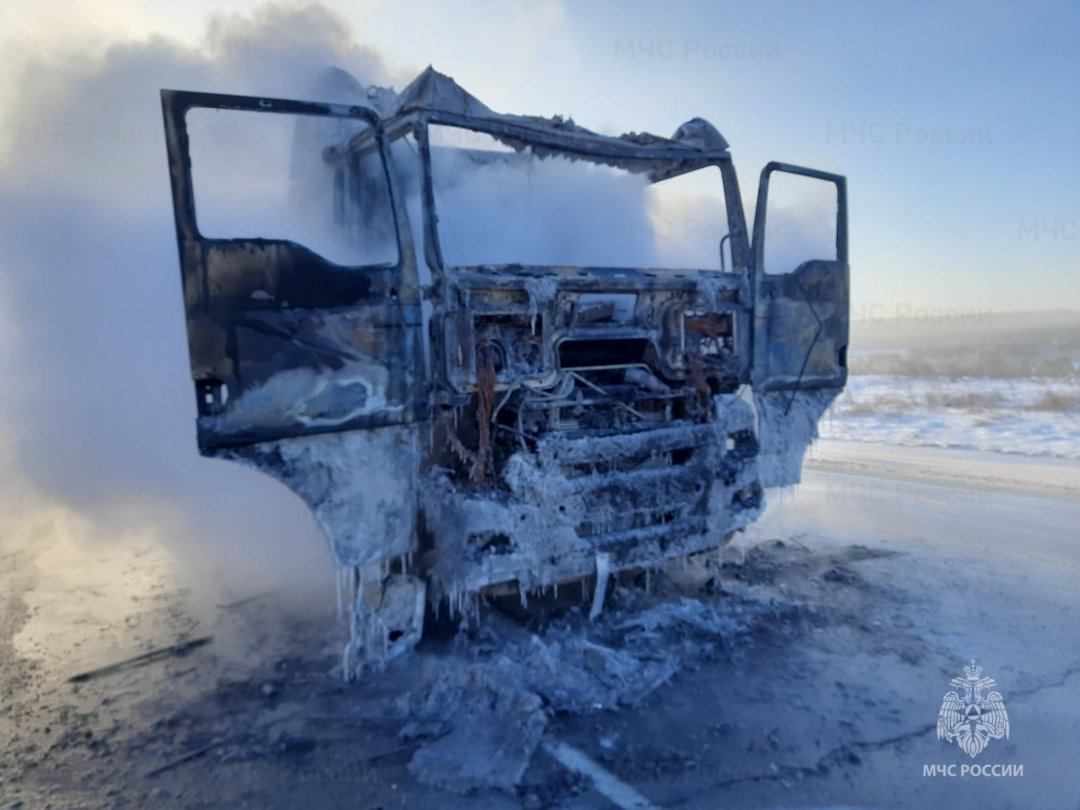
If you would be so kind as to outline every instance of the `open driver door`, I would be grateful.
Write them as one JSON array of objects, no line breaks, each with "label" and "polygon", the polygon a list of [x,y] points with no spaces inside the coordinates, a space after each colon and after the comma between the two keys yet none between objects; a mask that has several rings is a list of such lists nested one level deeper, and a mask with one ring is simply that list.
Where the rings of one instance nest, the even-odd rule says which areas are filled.
[{"label": "open driver door", "polygon": [[[402,227],[377,115],[364,107],[165,90],[161,93],[193,380],[197,399],[199,448],[203,454],[286,438],[410,423],[425,417],[420,306],[414,255],[407,228]],[[331,137],[370,129],[372,148],[367,155],[342,155],[324,147]],[[284,205],[272,212],[269,200],[279,193]]]}]

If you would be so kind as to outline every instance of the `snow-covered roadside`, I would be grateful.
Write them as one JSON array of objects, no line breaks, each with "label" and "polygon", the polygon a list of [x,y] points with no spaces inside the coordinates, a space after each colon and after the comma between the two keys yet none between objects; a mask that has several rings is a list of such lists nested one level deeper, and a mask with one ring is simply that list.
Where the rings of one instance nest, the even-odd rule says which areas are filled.
[{"label": "snow-covered roadside", "polygon": [[989,378],[941,378],[867,375],[850,377],[846,389],[819,424],[821,438],[886,444],[945,447],[1080,460],[1080,380],[1036,380]]},{"label": "snow-covered roadside", "polygon": [[[1062,496],[1080,499],[1080,462],[1060,458],[987,452],[964,449],[898,445],[819,439],[806,455],[804,466],[804,482],[810,472],[825,471],[895,479],[973,488],[985,493],[1004,490]],[[791,499],[786,493],[781,500]]]}]

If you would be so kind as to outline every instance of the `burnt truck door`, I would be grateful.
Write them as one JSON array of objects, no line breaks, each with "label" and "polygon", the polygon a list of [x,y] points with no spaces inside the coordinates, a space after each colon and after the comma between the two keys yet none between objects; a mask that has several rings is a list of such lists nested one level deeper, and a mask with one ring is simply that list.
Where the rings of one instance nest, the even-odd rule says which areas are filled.
[{"label": "burnt truck door", "polygon": [[[377,115],[364,107],[162,90],[162,101],[186,314],[191,368],[197,397],[199,450],[205,455],[226,455],[234,448],[288,438],[410,423],[426,417],[419,288],[409,230],[399,226],[400,203],[394,189]],[[326,147],[334,137],[367,129],[372,134],[369,154],[341,155]],[[282,119],[288,136],[281,161],[264,156]],[[197,148],[196,137],[233,148],[220,158]],[[271,213],[267,200],[278,194],[288,202],[284,216]],[[207,197],[200,183],[218,193]]]},{"label": "burnt truck door", "polygon": [[760,474],[764,486],[784,486],[799,482],[803,453],[815,437],[817,421],[846,383],[849,324],[849,283],[846,182],[843,176],[772,161],[762,170],[753,229],[754,324],[751,379],[759,422]]}]

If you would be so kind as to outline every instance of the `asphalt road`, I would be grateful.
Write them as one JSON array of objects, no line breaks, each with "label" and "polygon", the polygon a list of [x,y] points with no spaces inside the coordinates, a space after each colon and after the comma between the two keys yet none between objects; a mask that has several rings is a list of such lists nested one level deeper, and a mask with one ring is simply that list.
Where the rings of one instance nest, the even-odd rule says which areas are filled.
[{"label": "asphalt road", "polygon": [[[361,685],[343,687],[326,674],[336,651],[332,590],[276,594],[237,604],[243,589],[194,577],[148,536],[87,544],[62,521],[30,521],[0,547],[0,807],[646,807],[1080,807],[1080,633],[1076,632],[1080,591],[1080,468],[1073,465],[943,451],[821,443],[808,462],[803,485],[774,498],[767,515],[734,545],[708,591],[694,593],[719,605],[757,605],[756,620],[718,653],[692,662],[639,705],[612,711],[554,717],[516,792],[485,790],[458,797],[418,783],[407,767],[412,753],[396,729],[360,718],[363,707],[387,705],[440,656],[437,643],[409,663]],[[941,699],[972,658],[995,680],[1011,721],[1008,739],[993,739],[975,759],[936,735]],[[213,634],[212,645],[77,684],[69,676],[181,639]],[[696,589],[695,577],[673,569],[658,590]]]}]

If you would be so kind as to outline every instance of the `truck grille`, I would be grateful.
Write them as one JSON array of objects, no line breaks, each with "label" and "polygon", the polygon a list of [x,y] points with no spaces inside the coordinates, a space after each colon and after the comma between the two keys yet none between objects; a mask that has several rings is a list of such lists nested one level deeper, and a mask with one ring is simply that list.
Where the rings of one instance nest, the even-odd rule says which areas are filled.
[{"label": "truck grille", "polygon": [[555,437],[542,442],[538,448],[542,466],[555,465],[565,476],[574,478],[589,517],[575,528],[580,537],[594,539],[606,536],[613,541],[636,530],[653,529],[672,534],[691,532],[690,520],[705,518],[709,485],[714,473],[709,469],[719,450],[715,433],[710,426],[679,422],[664,427],[599,438],[579,438]]}]

